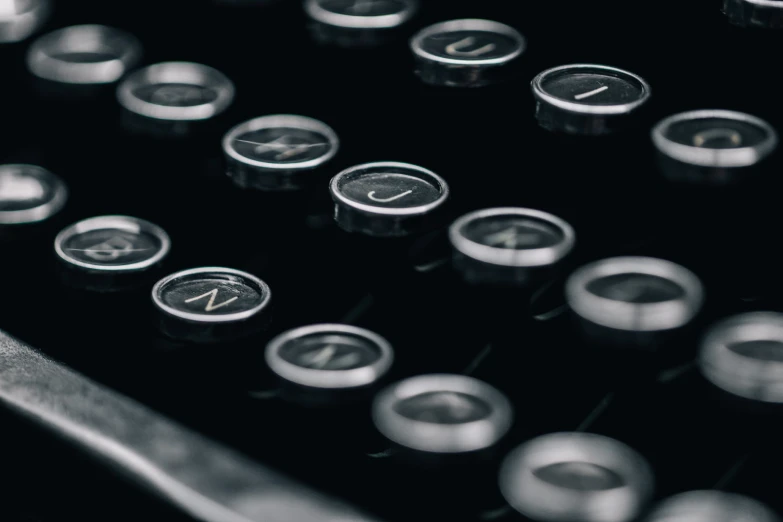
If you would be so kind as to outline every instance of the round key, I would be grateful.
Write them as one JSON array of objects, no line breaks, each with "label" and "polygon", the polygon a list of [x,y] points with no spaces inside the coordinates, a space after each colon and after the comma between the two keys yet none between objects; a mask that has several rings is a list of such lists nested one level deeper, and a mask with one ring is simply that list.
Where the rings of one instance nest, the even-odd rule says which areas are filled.
[{"label": "round key", "polygon": [[272,340],[267,346],[265,355],[267,363],[274,373],[288,383],[317,390],[352,390],[373,385],[386,374],[393,362],[393,352],[389,343],[379,335],[364,329],[352,326],[339,324],[318,324],[298,328],[285,332]]},{"label": "round key", "polygon": [[208,66],[187,62],[164,62],[135,71],[126,77],[119,85],[117,95],[120,105],[136,118],[136,122],[143,130],[157,130],[162,125],[166,129],[173,125],[178,129],[190,123],[208,120],[220,114],[228,108],[234,99],[235,90],[232,82],[220,72]]},{"label": "round key", "polygon": [[343,171],[333,178],[330,183],[330,191],[335,204],[335,218],[338,225],[343,229],[350,232],[358,232],[373,236],[402,236],[407,235],[421,228],[426,218],[439,208],[447,199],[449,194],[448,186],[444,179],[429,170],[411,164],[391,162],[380,162],[358,165]]},{"label": "round key", "polygon": [[141,44],[134,36],[124,31],[101,25],[77,25],[54,31],[39,38],[28,48],[27,65],[31,72],[42,79],[69,84],[105,84],[115,82],[136,65],[141,57]]},{"label": "round key", "polygon": [[728,17],[731,23],[745,27],[754,27],[779,29],[783,28],[783,0],[724,0],[723,5],[723,11]]},{"label": "round key", "polygon": [[127,216],[110,215],[90,218],[76,223],[65,228],[56,236],[54,245],[60,264],[65,282],[75,287],[96,291],[110,291],[130,289],[146,282],[159,266],[169,252],[171,244],[169,237],[162,228],[145,220]]},{"label": "round key", "polygon": [[560,218],[544,212],[530,209],[509,207],[478,210],[463,216],[454,222],[449,229],[449,236],[454,252],[454,265],[466,281],[473,283],[483,283],[509,285],[526,285],[545,269],[554,266],[574,248],[575,235],[571,226]]},{"label": "round key", "polygon": [[512,27],[493,21],[477,19],[462,19],[440,23],[424,28],[411,39],[410,44],[416,60],[416,73],[426,84],[456,87],[480,87],[502,80],[512,71],[512,66],[527,47],[523,36]]},{"label": "round key", "polygon": [[316,171],[334,157],[339,147],[339,140],[336,134],[329,126],[315,119],[294,115],[271,115],[253,119],[236,126],[227,133],[223,140],[223,150],[226,157],[228,174],[239,187],[266,190],[293,190],[311,186],[321,180]]},{"label": "round key", "polygon": [[682,493],[672,496],[658,503],[644,518],[644,522],[778,522],[779,518],[769,507],[751,498],[736,494],[712,490],[697,490]]},{"label": "round key", "polygon": [[707,331],[702,340],[699,361],[700,369],[705,378],[721,389],[735,395],[753,400],[771,403],[783,403],[783,314],[768,312],[754,312],[731,317],[714,325]]},{"label": "round key", "polygon": [[419,0],[306,0],[304,4],[305,11],[311,20],[311,31],[315,39],[322,43],[350,47],[375,46],[388,40],[418,12]]},{"label": "round key", "polygon": [[48,18],[51,11],[51,0],[4,0],[0,5],[0,43],[8,43],[22,41],[39,29]]},{"label": "round key", "polygon": [[660,259],[644,257],[616,257],[591,263],[576,270],[568,279],[566,285],[566,298],[572,310],[587,322],[618,330],[637,332],[650,332],[670,330],[686,325],[700,311],[703,300],[703,289],[700,281],[692,272],[677,264]]},{"label": "round key", "polygon": [[267,284],[254,275],[236,269],[216,267],[203,267],[181,271],[165,277],[156,283],[152,291],[152,299],[157,312],[159,328],[166,335],[175,339],[197,343],[207,343],[236,340],[257,333],[269,324],[271,292]]},{"label": "round key", "polygon": [[552,68],[541,73],[532,80],[532,91],[537,103],[536,108],[536,117],[540,125],[548,130],[573,134],[598,135],[607,134],[627,125],[631,117],[649,100],[651,93],[650,87],[644,79],[630,72],[608,66],[587,64],[575,64]]},{"label": "round key", "polygon": [[47,220],[61,210],[68,198],[68,191],[66,186],[60,178],[43,168],[33,165],[21,164],[0,165],[0,226],[38,223]]},{"label": "round key", "polygon": [[718,110],[700,110],[677,114],[669,117],[657,124],[652,131],[652,140],[658,151],[664,173],[673,180],[699,183],[720,184],[733,181],[766,158],[777,148],[778,140],[776,131],[766,122],[753,116],[738,112]]},{"label": "round key", "polygon": [[482,450],[494,445],[510,428],[513,416],[512,407],[503,394],[488,384],[468,376],[445,374],[430,374],[412,377],[389,386],[378,394],[373,403],[372,416],[377,429],[390,440],[406,448],[433,453],[461,453]]},{"label": "round key", "polygon": [[516,448],[504,460],[500,468],[499,483],[502,495],[513,508],[530,519],[545,522],[563,522],[577,520],[581,522],[626,522],[635,518],[651,497],[653,488],[653,475],[647,462],[631,448],[613,439],[588,433],[555,433],[536,438]]}]

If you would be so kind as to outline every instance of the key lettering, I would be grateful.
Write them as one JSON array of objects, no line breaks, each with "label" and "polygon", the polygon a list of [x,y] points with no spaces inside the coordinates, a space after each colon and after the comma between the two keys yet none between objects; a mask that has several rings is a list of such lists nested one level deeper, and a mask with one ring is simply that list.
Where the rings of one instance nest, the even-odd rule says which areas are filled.
[{"label": "key lettering", "polygon": [[463,50],[476,45],[477,39],[473,35],[447,45],[444,51],[449,55],[461,57],[478,57],[491,52],[497,47],[494,43],[489,43],[485,45],[469,51]]},{"label": "key lettering", "polygon": [[591,91],[576,95],[573,97],[577,100],[580,100],[585,99],[605,91],[609,89],[609,87],[607,86],[602,86],[600,87],[595,89]]},{"label": "key lettering", "polygon": [[413,190],[409,190],[400,194],[387,198],[379,198],[375,196],[376,191],[372,191],[368,192],[368,198],[374,201],[384,203],[390,202],[404,197],[413,192]]},{"label": "key lettering", "polygon": [[207,312],[211,312],[222,307],[226,306],[234,301],[238,299],[237,295],[218,304],[214,304],[218,293],[218,288],[215,288],[201,295],[185,300],[186,303],[189,303],[203,299],[209,296],[209,299],[204,309]]}]

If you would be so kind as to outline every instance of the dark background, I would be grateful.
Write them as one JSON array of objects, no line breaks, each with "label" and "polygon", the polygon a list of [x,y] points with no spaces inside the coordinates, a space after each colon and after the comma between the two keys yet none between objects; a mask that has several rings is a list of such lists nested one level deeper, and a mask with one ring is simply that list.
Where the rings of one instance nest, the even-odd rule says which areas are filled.
[{"label": "dark background", "polygon": [[[246,453],[392,520],[432,519],[475,520],[478,511],[498,507],[493,477],[497,458],[486,467],[458,466],[456,484],[438,471],[419,474],[411,463],[369,460],[364,453],[386,448],[371,431],[366,410],[306,409],[277,400],[250,400],[246,390],[275,388],[259,357],[269,336],[298,325],[341,320],[361,302],[373,304],[356,322],[390,339],[398,355],[394,378],[425,372],[460,372],[490,341],[496,349],[476,376],[501,388],[515,404],[518,424],[505,443],[509,447],[542,432],[574,429],[608,391],[624,389],[613,378],[627,373],[616,357],[587,351],[567,323],[546,327],[529,325],[526,292],[475,292],[443,269],[421,275],[410,267],[449,255],[442,228],[418,242],[367,240],[335,229],[326,182],[342,168],[368,161],[406,161],[431,169],[447,179],[453,194],[442,223],[467,211],[492,206],[526,206],[552,212],[575,226],[579,244],[569,266],[608,255],[641,254],[668,258],[695,270],[705,284],[709,303],[699,326],[742,309],[779,309],[779,154],[764,166],[760,177],[727,190],[679,186],[664,179],[657,168],[648,129],[661,118],[683,110],[714,108],[746,111],[783,130],[777,53],[783,34],[731,27],[721,13],[719,0],[597,1],[429,0],[409,29],[460,17],[490,18],[517,27],[528,40],[518,76],[503,85],[472,90],[425,87],[415,78],[405,39],[373,51],[315,46],[299,2],[284,0],[256,7],[220,6],[204,0],[77,1],[60,2],[44,31],[80,23],[102,23],[130,31],[144,43],[144,64],[173,60],[195,61],[218,68],[236,82],[236,103],[211,126],[184,140],[150,138],[123,131],[112,88],[75,99],[44,92],[24,69],[25,43],[0,46],[0,161],[37,163],[64,178],[71,198],[58,219],[42,230],[24,231],[5,241],[0,259],[0,327],[90,376]],[[269,332],[240,346],[197,347],[165,341],[154,331],[147,288],[130,295],[97,296],[65,290],[56,277],[51,240],[62,225],[106,212],[133,215],[157,223],[169,232],[174,245],[165,272],[209,264],[245,269],[268,281],[273,291],[275,322]],[[658,495],[713,485],[746,449],[754,432],[716,404],[700,402],[702,383],[694,376],[692,384],[622,393],[595,430],[627,441],[651,459],[659,479]],[[8,471],[17,487],[6,494],[13,517],[45,520],[131,520],[164,509],[82,460],[80,456],[10,417],[3,421]],[[252,194],[233,187],[223,173],[219,139],[229,127],[253,117],[276,113],[303,114],[329,123],[341,137],[341,152],[322,173],[322,188],[306,195]],[[565,137],[538,128],[529,81],[547,67],[580,62],[617,66],[641,75],[652,85],[653,97],[638,126],[609,137]],[[766,453],[730,486],[774,503],[761,478],[770,461]],[[675,345],[685,361],[697,344],[690,338]],[[560,303],[556,283],[544,299]]]}]

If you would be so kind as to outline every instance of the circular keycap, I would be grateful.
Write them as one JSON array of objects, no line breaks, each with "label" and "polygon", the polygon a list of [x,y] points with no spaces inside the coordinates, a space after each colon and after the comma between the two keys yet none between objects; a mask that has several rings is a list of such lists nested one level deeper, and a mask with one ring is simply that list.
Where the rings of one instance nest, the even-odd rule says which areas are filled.
[{"label": "circular keycap", "polygon": [[493,21],[477,19],[465,19],[443,22],[424,28],[411,39],[410,45],[416,59],[417,65],[416,74],[427,84],[461,87],[479,87],[495,82],[503,78],[510,70],[510,66],[525,50],[526,42],[523,36],[512,27]]},{"label": "circular keycap", "polygon": [[233,128],[223,138],[223,149],[227,160],[228,174],[238,186],[267,190],[289,190],[302,188],[320,181],[320,177],[314,176],[314,169],[323,166],[335,155],[339,147],[339,141],[335,132],[327,125],[317,120],[303,116],[289,115],[271,115],[252,119]]},{"label": "circular keycap", "polygon": [[61,179],[47,170],[37,166],[25,164],[0,165],[0,226],[36,223],[46,220],[62,209],[68,197],[68,189]]},{"label": "circular keycap", "polygon": [[387,41],[396,34],[398,29],[407,23],[417,12],[419,4],[418,0],[306,0],[304,4],[305,11],[313,22],[310,27],[313,36],[318,42],[348,47],[356,47],[375,46]]},{"label": "circular keycap", "polygon": [[335,205],[335,218],[339,226],[348,232],[359,232],[374,236],[401,236],[409,234],[421,226],[423,219],[441,206],[448,197],[449,191],[448,186],[444,179],[429,170],[411,164],[391,162],[378,162],[355,166],[341,172],[330,181],[330,189]]},{"label": "circular keycap", "polygon": [[51,11],[51,0],[3,0],[0,4],[0,43],[6,43],[22,41],[35,32],[47,19]]},{"label": "circular keycap", "polygon": [[454,252],[454,264],[467,281],[509,284],[527,284],[533,276],[535,268],[548,267],[557,263],[573,249],[575,242],[575,235],[571,226],[560,218],[544,212],[530,209],[509,207],[478,210],[465,215],[454,222],[449,229],[449,236]]},{"label": "circular keycap", "polygon": [[668,498],[657,504],[644,518],[644,522],[778,522],[778,518],[772,510],[763,504],[753,499],[737,494],[711,490],[698,490],[681,493]]},{"label": "circular keycap", "polygon": [[421,451],[436,453],[458,453],[482,450],[495,444],[510,428],[513,416],[511,405],[502,393],[486,383],[467,376],[444,374],[432,374],[413,377],[396,383],[381,391],[374,400],[372,415],[377,429],[386,437],[399,445]]},{"label": "circular keycap", "polygon": [[390,344],[377,334],[361,328],[338,324],[320,324],[302,327],[287,331],[273,339],[267,346],[266,357],[267,364],[277,375],[289,382],[308,387],[326,389],[348,389],[371,385],[378,381],[389,369],[393,360],[393,353]]},{"label": "circular keycap", "polygon": [[552,68],[541,73],[532,80],[533,94],[537,102],[536,109],[536,117],[540,125],[549,130],[577,134],[597,135],[609,133],[628,123],[627,119],[649,100],[651,92],[650,87],[644,79],[630,72],[608,66],[587,64],[575,64]]},{"label": "circular keycap", "polygon": [[100,25],[79,25],[69,27],[52,32],[37,39],[30,47],[27,54],[27,64],[33,74],[43,79],[70,84],[105,84],[117,81],[140,60],[141,52],[141,44],[132,34],[116,29]]},{"label": "circular keycap", "polygon": [[723,11],[729,18],[732,23],[745,27],[749,26],[753,27],[770,28],[778,29],[783,28],[783,0],[724,0],[723,5]]},{"label": "circular keycap", "polygon": [[156,268],[167,255],[171,245],[169,237],[163,229],[145,220],[127,216],[110,215],[89,218],[64,228],[55,238],[55,251],[62,267],[66,269],[63,274],[67,283],[84,289],[101,291],[120,290],[140,284],[152,270]]},{"label": "circular keycap", "polygon": [[234,340],[257,332],[268,325],[271,292],[267,284],[254,275],[234,269],[215,267],[201,267],[182,271],[169,275],[156,283],[152,291],[152,299],[159,316],[159,325],[164,334],[176,339],[202,343]]},{"label": "circular keycap", "polygon": [[548,522],[563,522],[577,520],[581,522],[627,522],[636,517],[652,495],[653,475],[647,462],[631,448],[613,439],[588,433],[553,433],[536,438],[516,448],[503,461],[499,475],[500,490],[507,502],[516,510],[530,519]]},{"label": "circular keycap", "polygon": [[674,329],[688,323],[700,311],[703,300],[702,284],[694,274],[682,266],[660,259],[644,257],[618,257],[597,261],[582,267],[572,273],[566,284],[566,298],[572,310],[582,318],[592,323],[615,329],[638,332],[648,332]]},{"label": "circular keycap", "polygon": [[196,121],[209,119],[223,112],[233,101],[235,91],[232,82],[220,72],[208,66],[187,62],[165,62],[146,67],[132,73],[119,85],[117,94],[120,104],[130,112],[150,119],[172,121]]},{"label": "circular keycap", "polygon": [[735,395],[754,400],[773,403],[783,402],[783,314],[768,312],[754,312],[731,317],[716,324],[707,331],[702,341],[699,362],[702,374],[716,386]]},{"label": "circular keycap", "polygon": [[721,182],[730,181],[736,173],[742,172],[765,159],[776,149],[778,142],[777,132],[767,123],[756,117],[739,112],[716,110],[700,110],[673,115],[660,122],[652,131],[652,140],[665,161],[661,163],[667,175],[676,180],[707,182]]}]

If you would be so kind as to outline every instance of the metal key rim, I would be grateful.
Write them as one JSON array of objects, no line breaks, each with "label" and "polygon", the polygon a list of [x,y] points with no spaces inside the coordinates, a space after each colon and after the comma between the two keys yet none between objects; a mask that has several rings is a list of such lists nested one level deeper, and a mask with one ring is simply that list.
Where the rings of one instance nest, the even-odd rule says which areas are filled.
[{"label": "metal key rim", "polygon": [[[507,502],[520,513],[543,520],[583,520],[587,522],[624,522],[634,517],[652,494],[653,484],[652,470],[644,458],[628,446],[614,439],[596,434],[572,432],[561,432],[540,436],[517,447],[506,456],[501,465],[499,475],[500,490]],[[623,486],[604,490],[578,491],[549,483],[533,474],[537,470],[553,464],[577,462],[590,464],[608,469],[619,475],[623,480]]]},{"label": "metal key rim", "polygon": [[[136,71],[127,76],[117,89],[117,97],[120,104],[132,112],[157,120],[184,121],[206,120],[223,112],[233,101],[235,90],[233,83],[221,72],[211,67],[191,62],[161,62]],[[198,105],[182,107],[161,105],[145,101],[135,95],[134,91],[139,87],[166,83],[182,83],[212,89],[216,94],[216,100]]]},{"label": "metal key rim", "polygon": [[[287,380],[301,385],[315,388],[336,389],[354,388],[372,384],[384,375],[391,367],[394,357],[392,348],[389,342],[378,334],[365,329],[349,325],[332,323],[310,325],[296,328],[286,331],[272,339],[266,347],[265,358],[268,365],[277,375]],[[291,341],[316,334],[343,334],[355,336],[368,341],[379,350],[379,359],[364,367],[345,370],[322,370],[302,367],[288,361],[279,354],[285,344]]]},{"label": "metal key rim", "polygon": [[0,43],[12,43],[19,42],[27,38],[37,31],[49,16],[51,9],[51,0],[35,0],[30,3],[30,9],[5,17],[0,17]]},{"label": "metal key rim", "polygon": [[665,521],[670,522],[686,521],[693,522],[712,522],[725,516],[729,513],[741,515],[740,519],[731,518],[731,520],[741,520],[745,522],[777,522],[778,518],[770,508],[755,499],[739,494],[715,490],[692,490],[673,495],[659,502],[644,518],[645,522]]},{"label": "metal key rim", "polygon": [[718,387],[730,393],[749,399],[772,403],[783,403],[783,361],[761,360],[741,354],[729,348],[730,344],[743,342],[767,340],[779,341],[783,345],[783,314],[772,312],[750,312],[725,319],[712,326],[705,334],[702,340],[699,356],[699,367],[704,377]]},{"label": "metal key rim", "polygon": [[[615,115],[628,114],[647,102],[651,95],[651,86],[641,77],[628,71],[614,67],[594,64],[571,64],[551,68],[540,73],[531,82],[533,93],[536,98],[551,105],[574,113],[592,115]],[[628,103],[612,105],[594,105],[571,102],[551,95],[544,90],[543,83],[549,76],[559,73],[571,71],[579,73],[592,71],[635,82],[642,92],[642,96],[637,100]]]},{"label": "metal key rim", "polygon": [[[573,311],[583,318],[603,326],[620,330],[649,332],[673,329],[687,324],[700,310],[703,300],[703,290],[699,278],[689,270],[672,262],[652,257],[615,257],[592,262],[574,271],[566,282],[565,290],[567,302]],[[683,297],[663,302],[649,303],[629,303],[595,295],[587,289],[587,285],[594,280],[611,276],[631,273],[654,276],[669,280],[680,286],[684,293]]]},{"label": "metal key rim", "polygon": [[[548,265],[553,264],[565,257],[573,248],[575,244],[575,233],[570,224],[558,217],[548,213],[532,209],[513,207],[499,207],[474,211],[460,217],[449,227],[449,237],[454,248],[461,253],[471,258],[490,264],[513,267],[526,267]],[[465,227],[474,221],[496,216],[511,216],[515,215],[541,221],[551,225],[562,233],[563,239],[558,245],[541,248],[521,250],[497,248],[479,243],[468,238],[462,232]]]},{"label": "metal key rim", "polygon": [[404,24],[414,16],[418,9],[418,2],[411,0],[401,0],[406,4],[406,8],[398,13],[384,15],[370,16],[351,15],[347,14],[333,12],[326,9],[320,4],[319,0],[307,0],[304,5],[306,13],[315,20],[324,24],[341,28],[352,29],[389,29],[397,27]]},{"label": "metal key rim", "polygon": [[[258,117],[236,125],[225,134],[222,144],[224,152],[233,159],[243,164],[251,165],[267,169],[282,170],[297,170],[314,168],[326,163],[335,156],[339,148],[339,138],[333,129],[326,124],[316,119],[304,116],[289,114],[276,114]],[[263,129],[284,127],[295,128],[320,133],[328,139],[329,151],[320,157],[305,161],[280,163],[252,159],[238,153],[231,144],[239,135]]]},{"label": "metal key rim", "polygon": [[[681,162],[704,167],[744,167],[756,164],[774,151],[778,143],[777,133],[768,123],[761,119],[751,115],[735,111],[721,110],[695,110],[672,115],[659,122],[652,130],[652,139],[657,149],[665,155]],[[749,147],[743,147],[727,149],[712,149],[682,144],[672,141],[666,136],[666,132],[677,123],[700,119],[726,119],[755,125],[767,134],[767,138],[759,144]]]},{"label": "metal key rim", "polygon": [[0,166],[0,171],[14,169],[32,171],[51,182],[53,195],[51,199],[35,207],[28,209],[10,210],[0,211],[0,225],[18,225],[38,223],[43,221],[54,215],[62,209],[68,198],[68,189],[64,182],[57,176],[46,169],[36,165],[26,164],[5,164]]},{"label": "metal key rim", "polygon": [[[58,233],[54,241],[56,253],[60,259],[69,264],[96,271],[117,273],[139,271],[150,267],[161,261],[168,253],[171,247],[171,242],[167,233],[160,227],[146,220],[124,215],[104,215],[89,218],[79,221],[67,227]],[[121,265],[106,265],[82,261],[68,255],[63,247],[66,241],[72,237],[87,232],[105,229],[117,229],[137,234],[146,233],[155,237],[160,243],[160,249],[149,259],[133,263]]]},{"label": "metal key rim", "polygon": [[[417,450],[435,453],[456,453],[482,450],[492,445],[505,435],[512,424],[513,412],[511,404],[501,392],[484,382],[468,376],[453,374],[427,374],[408,378],[388,386],[376,395],[372,408],[372,417],[376,427],[384,436],[401,445]],[[490,406],[491,410],[490,415],[484,418],[459,424],[440,424],[411,419],[397,412],[394,407],[399,402],[428,392],[449,392],[460,393],[478,398]]]},{"label": "metal key rim", "polygon": [[[433,24],[419,31],[410,41],[410,47],[414,54],[429,61],[450,65],[472,66],[493,65],[501,65],[509,62],[521,55],[526,50],[526,41],[522,34],[512,27],[495,21],[480,19],[459,19]],[[515,50],[508,55],[494,58],[471,60],[455,58],[449,58],[430,53],[424,50],[422,43],[430,35],[458,31],[471,31],[495,33],[510,37],[517,44]]]},{"label": "metal key rim", "polygon": [[[70,84],[105,84],[117,81],[138,61],[141,55],[141,45],[137,38],[131,34],[115,28],[96,24],[70,26],[51,32],[38,38],[30,47],[27,54],[27,64],[32,73],[43,79]],[[121,49],[115,58],[107,61],[81,63],[63,61],[52,56],[52,51],[67,52],[80,52],[102,50],[101,43],[113,51]]]},{"label": "metal key rim", "polygon": [[[245,320],[257,315],[268,307],[271,301],[271,289],[263,280],[247,272],[231,268],[210,266],[188,269],[173,273],[159,280],[153,287],[151,292],[153,301],[158,309],[172,316],[192,322],[199,323],[227,323]],[[236,279],[257,291],[262,297],[261,302],[249,310],[227,314],[221,314],[212,316],[183,311],[177,309],[165,303],[162,297],[163,291],[170,285],[182,280],[194,279],[203,274],[215,274],[226,277]]]},{"label": "metal key rim", "polygon": [[[344,170],[332,178],[330,182],[330,190],[334,200],[354,209],[373,215],[405,216],[422,215],[429,213],[444,203],[449,195],[449,187],[444,179],[430,170],[411,164],[399,162],[376,162],[357,165]],[[371,205],[352,200],[344,195],[341,189],[343,184],[365,173],[378,173],[378,169],[396,169],[403,170],[405,174],[415,177],[435,187],[440,193],[436,200],[427,204],[413,207],[395,208],[389,208]],[[404,173],[393,171],[392,173]]]}]

